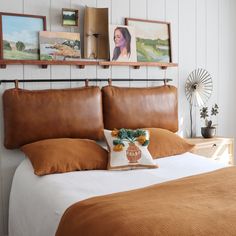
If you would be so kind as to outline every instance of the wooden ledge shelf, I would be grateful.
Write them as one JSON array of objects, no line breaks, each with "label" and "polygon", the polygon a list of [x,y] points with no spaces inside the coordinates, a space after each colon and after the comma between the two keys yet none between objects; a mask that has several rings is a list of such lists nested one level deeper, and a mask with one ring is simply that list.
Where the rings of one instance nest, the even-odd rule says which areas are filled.
[{"label": "wooden ledge shelf", "polygon": [[86,60],[78,61],[54,61],[28,60],[0,60],[0,68],[4,69],[8,66],[6,65],[36,65],[40,66],[44,69],[45,69],[49,66],[47,65],[74,65],[82,69],[85,68],[86,65],[98,65],[98,62],[96,61],[84,61]]},{"label": "wooden ledge shelf", "polygon": [[178,65],[177,63],[173,63],[157,62],[123,62],[105,61],[100,61],[99,64],[105,68],[109,68],[109,66],[131,66],[135,69],[139,69],[141,66],[145,66],[160,67],[162,69],[167,69],[169,67],[177,67]]},{"label": "wooden ledge shelf", "polygon": [[85,66],[90,65],[99,65],[103,67],[104,68],[108,68],[111,66],[131,66],[135,69],[139,69],[142,66],[146,66],[159,67],[162,69],[166,69],[169,67],[176,67],[179,65],[176,63],[154,62],[125,62],[105,61],[84,60],[78,61],[56,61],[26,60],[0,60],[0,67],[1,69],[5,69],[8,65],[37,65],[44,69],[45,69],[50,65],[74,65],[81,69],[85,68]]}]

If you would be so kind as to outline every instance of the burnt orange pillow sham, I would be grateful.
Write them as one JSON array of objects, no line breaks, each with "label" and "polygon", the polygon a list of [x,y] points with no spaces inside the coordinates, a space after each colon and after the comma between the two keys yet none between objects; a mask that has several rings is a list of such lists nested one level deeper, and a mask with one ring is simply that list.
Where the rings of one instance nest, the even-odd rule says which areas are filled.
[{"label": "burnt orange pillow sham", "polygon": [[181,154],[189,151],[195,146],[191,144],[190,144],[182,138],[176,134],[172,132],[165,129],[157,128],[147,128],[146,130],[150,131],[149,132],[150,138],[150,142],[148,148],[149,151],[153,158],[154,159],[169,156]]},{"label": "burnt orange pillow sham", "polygon": [[94,141],[86,139],[79,139],[61,138],[59,139],[49,139],[35,142],[30,144],[24,145],[21,149],[30,160],[34,169],[34,173],[39,176],[56,173],[61,173],[79,170],[107,170],[108,152],[99,145]]}]

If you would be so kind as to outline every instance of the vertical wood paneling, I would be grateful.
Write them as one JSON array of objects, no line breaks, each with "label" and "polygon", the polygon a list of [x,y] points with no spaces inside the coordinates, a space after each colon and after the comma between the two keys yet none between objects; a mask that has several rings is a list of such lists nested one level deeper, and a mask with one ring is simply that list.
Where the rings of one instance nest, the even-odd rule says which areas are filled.
[{"label": "vertical wood paneling", "polygon": [[[70,0],[51,0],[51,4],[50,19],[51,17],[50,24],[50,30],[54,32],[70,32],[72,27],[69,26],[67,27],[62,26],[62,13],[61,15],[62,8],[70,8]],[[61,79],[65,78],[70,79],[71,71],[71,66],[64,65],[64,66],[53,65],[52,67],[51,65],[50,77],[52,80],[55,79]],[[71,83],[67,82],[61,82],[59,83],[53,83],[51,84],[51,88],[69,88]]]},{"label": "vertical wood paneling", "polygon": [[189,104],[186,99],[184,90],[185,82],[190,72],[194,69],[196,64],[195,57],[195,42],[196,38],[195,33],[195,0],[181,0],[179,3],[179,89],[178,87],[179,95],[179,104],[181,104],[179,107],[179,119],[180,133],[185,136],[190,136],[189,108]]},{"label": "vertical wood paneling", "polygon": [[[174,0],[166,0],[165,8],[166,12],[165,14],[167,23],[168,22],[170,22],[171,26],[171,34],[172,54],[172,61],[174,62],[178,62],[178,58],[179,54],[178,52],[179,48],[178,47],[179,43],[178,38],[179,40],[179,35],[178,8],[178,1]],[[171,83],[177,87],[178,87],[179,78],[178,77],[179,71],[178,67],[174,67],[172,68],[168,68],[166,71],[166,78],[170,78],[174,81]]]},{"label": "vertical wood paneling", "polygon": [[[225,116],[225,114],[230,114],[230,118],[229,123],[225,122],[223,122],[219,125],[223,127],[227,126],[227,127],[223,134],[226,135],[230,135],[231,137],[235,137],[236,131],[235,118],[236,120],[236,112],[235,99],[236,101],[235,94],[236,82],[235,78],[236,72],[235,60],[236,46],[235,41],[236,43],[236,31],[234,27],[236,20],[236,16],[235,12],[236,6],[236,1],[234,0],[230,0],[229,2],[230,6],[229,17],[230,18],[229,25],[230,30],[228,34],[230,39],[230,43],[227,47],[233,47],[230,49],[233,49],[229,52],[230,70],[230,79],[228,82],[228,86],[230,90],[227,94],[228,97],[230,101],[228,105],[227,113],[221,113],[221,116]],[[223,82],[223,78],[225,78],[225,77],[222,72],[222,78],[220,75],[218,80]],[[236,151],[235,153],[235,161],[236,159]],[[225,45],[221,46],[224,48]],[[222,5],[222,1],[220,1],[221,3]],[[222,105],[224,106],[223,102]],[[226,84],[225,87],[227,86]]]},{"label": "vertical wood paneling", "polygon": [[[165,6],[164,4],[165,12],[165,21],[170,22],[171,26],[171,38],[172,56],[172,61],[174,62],[178,62],[179,60],[179,10],[178,12],[179,6],[179,0],[165,0]],[[164,76],[167,78],[173,79],[173,82],[170,83],[178,88],[179,80],[179,70],[178,66],[173,68],[169,68],[164,72]]]},{"label": "vertical wood paneling", "polygon": [[[146,6],[147,0],[139,0],[138,5],[136,0],[130,0],[130,16],[131,18],[135,18],[146,19],[147,17],[147,13]],[[140,67],[140,69],[138,70],[131,67],[130,70],[130,76],[131,78],[140,79],[146,78],[147,72],[147,68],[145,67]],[[148,84],[145,82],[132,82],[131,81],[130,86],[140,87],[144,87]]]},{"label": "vertical wood paneling", "polygon": [[[29,14],[46,16],[47,20],[47,28],[49,28],[50,22],[50,1],[46,0],[39,1],[35,2],[28,0],[24,0],[24,8],[23,10],[25,14]],[[24,78],[25,80],[30,79],[50,79],[50,67],[46,68],[48,69],[43,69],[38,66],[29,65],[25,65],[27,66],[24,66]],[[39,90],[40,89],[50,88],[50,83],[36,83],[38,84],[32,83],[26,83],[28,84],[24,84],[24,88],[29,89],[34,89],[36,86]]]},{"label": "vertical wood paneling", "polygon": [[[71,72],[71,78],[76,78],[87,79],[96,78],[97,76],[97,66],[87,66],[83,69],[79,69],[75,67],[72,67]],[[85,0],[81,1],[71,0],[72,7],[73,6],[75,6],[75,4],[79,4],[80,8],[81,13],[82,12],[86,6],[91,7],[96,7],[97,5],[97,1],[95,0]],[[83,26],[82,21],[80,25],[81,27],[80,33],[81,35],[81,39],[83,36]],[[76,86],[80,83],[72,83],[72,87]],[[96,83],[90,83],[90,85],[96,85]],[[81,85],[84,86],[83,82]],[[83,17],[83,12],[82,15]]]},{"label": "vertical wood paneling", "polygon": [[[231,1],[226,1],[220,0],[219,4],[220,13],[219,18],[219,69],[218,92],[219,105],[220,109],[219,113],[218,126],[219,135],[226,135],[235,136],[235,130],[231,127],[235,127],[235,117],[231,115],[235,109],[235,98],[232,97],[232,94],[235,94],[235,58],[235,54],[231,51],[236,52],[235,43],[235,31],[232,31],[232,26],[230,22],[235,22],[235,14],[231,12],[234,12],[236,8],[231,7],[234,6]],[[230,35],[230,37],[225,37],[225,35]]]},{"label": "vertical wood paneling", "polygon": [[147,0],[147,18],[151,20],[159,20],[164,21],[166,17],[166,13],[165,10],[166,4],[165,0]]},{"label": "vertical wood paneling", "polygon": [[196,23],[195,21],[196,29],[196,67],[201,68],[205,68],[206,66],[206,0],[196,0]]},{"label": "vertical wood paneling", "polygon": [[213,92],[211,97],[208,103],[207,103],[209,106],[218,103],[218,86],[219,64],[219,34],[218,19],[219,11],[218,0],[207,0],[206,3],[206,17],[207,15],[206,24],[206,69],[208,70],[212,77],[213,81]]},{"label": "vertical wood paneling", "polygon": [[[165,0],[148,0],[147,5],[147,19],[154,20],[165,21]],[[152,67],[148,67],[147,70],[147,77],[151,79],[161,79],[165,78],[165,72],[159,68]],[[149,85],[150,86],[160,85],[160,83],[158,82],[150,82]]]},{"label": "vertical wood paneling", "polygon": [[[196,0],[196,23],[195,21],[196,29],[196,68],[206,68],[206,0]],[[203,122],[200,118],[200,109],[201,108],[198,107],[194,108],[195,112],[195,132],[197,136],[201,135],[200,131],[203,124]]]}]

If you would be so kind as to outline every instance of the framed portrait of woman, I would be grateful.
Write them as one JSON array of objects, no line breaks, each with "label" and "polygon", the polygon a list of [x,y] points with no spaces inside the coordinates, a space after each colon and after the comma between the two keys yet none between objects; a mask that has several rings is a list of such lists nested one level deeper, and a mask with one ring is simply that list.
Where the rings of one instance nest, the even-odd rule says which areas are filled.
[{"label": "framed portrait of woman", "polygon": [[137,62],[136,43],[135,31],[134,27],[127,26],[121,25],[123,26],[117,25],[110,25],[109,30],[109,34],[110,54],[110,59],[111,61],[130,62]]}]

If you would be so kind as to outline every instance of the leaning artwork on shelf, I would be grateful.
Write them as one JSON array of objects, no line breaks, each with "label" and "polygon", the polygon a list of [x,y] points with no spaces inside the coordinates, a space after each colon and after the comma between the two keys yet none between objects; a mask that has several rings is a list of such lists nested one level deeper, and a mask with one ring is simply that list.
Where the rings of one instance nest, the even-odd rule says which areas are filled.
[{"label": "leaning artwork on shelf", "polygon": [[79,22],[79,10],[75,9],[71,9],[63,8],[62,11],[62,25],[65,26],[78,26]]},{"label": "leaning artwork on shelf", "polygon": [[109,28],[109,33],[110,53],[110,59],[111,61],[132,62],[136,62],[137,60],[136,47],[135,36],[135,32],[133,27],[112,25]]},{"label": "leaning artwork on shelf", "polygon": [[39,60],[39,46],[38,35],[39,31],[46,30],[46,17],[42,16],[30,15],[10,13],[0,13],[0,59],[9,60]]},{"label": "leaning artwork on shelf", "polygon": [[40,59],[43,60],[76,60],[81,58],[81,52],[80,35],[79,33],[61,32],[54,32],[42,31],[39,33],[40,43]]},{"label": "leaning artwork on shelf", "polygon": [[169,63],[172,62],[171,51],[171,40],[170,27],[170,23],[158,21],[146,20],[129,18],[125,18],[126,25],[135,27],[136,40],[137,54],[137,60],[143,62],[165,62]]}]

